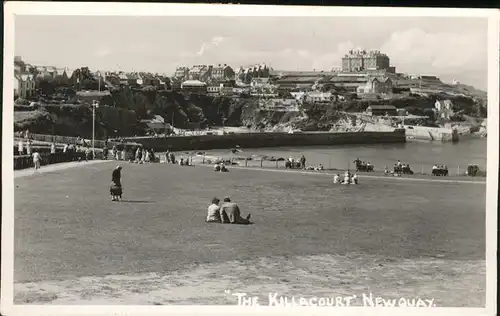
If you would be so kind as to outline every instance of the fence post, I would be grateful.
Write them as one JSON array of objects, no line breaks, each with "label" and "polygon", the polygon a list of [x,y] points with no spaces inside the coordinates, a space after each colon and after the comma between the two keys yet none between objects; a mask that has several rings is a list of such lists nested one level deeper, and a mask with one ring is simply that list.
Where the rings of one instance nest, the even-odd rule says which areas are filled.
[{"label": "fence post", "polygon": [[421,173],[423,176],[424,172],[424,168],[422,163],[421,168]]},{"label": "fence post", "polygon": [[457,171],[457,176],[461,175],[460,174],[460,167],[458,164]]},{"label": "fence post", "polygon": [[202,163],[203,164],[205,164],[205,154],[203,154]]},{"label": "fence post", "polygon": [[245,158],[245,167],[247,167],[248,163],[248,158]]},{"label": "fence post", "polygon": [[278,160],[276,160],[276,169],[278,169]]},{"label": "fence post", "polygon": [[263,158],[261,158],[260,165],[261,169],[263,166]]}]

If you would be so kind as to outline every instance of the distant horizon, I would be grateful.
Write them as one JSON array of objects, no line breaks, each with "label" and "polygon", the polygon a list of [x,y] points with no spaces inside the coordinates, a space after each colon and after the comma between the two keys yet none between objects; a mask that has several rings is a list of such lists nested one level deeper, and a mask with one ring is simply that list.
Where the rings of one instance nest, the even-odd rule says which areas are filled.
[{"label": "distant horizon", "polygon": [[[352,49],[378,50],[388,55],[397,73],[438,76],[443,82],[450,83],[454,80],[487,92],[487,18],[453,17],[271,17],[174,16],[162,17],[148,16],[29,16],[17,15],[15,22],[15,56],[20,56],[24,62],[35,65],[73,68],[88,67],[92,70],[163,73],[172,76],[178,66],[190,67],[196,64],[228,64],[236,71],[239,67],[265,63],[277,71],[330,71],[341,66],[341,57]],[[284,26],[275,29],[275,23]]]}]

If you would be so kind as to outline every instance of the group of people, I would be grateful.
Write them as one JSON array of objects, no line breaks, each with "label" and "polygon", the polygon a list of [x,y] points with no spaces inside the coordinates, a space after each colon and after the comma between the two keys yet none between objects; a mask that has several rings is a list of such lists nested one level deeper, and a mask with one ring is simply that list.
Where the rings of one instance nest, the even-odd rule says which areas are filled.
[{"label": "group of people", "polygon": [[[111,150],[111,156],[116,160],[121,160],[126,161],[127,159],[127,152],[124,146],[123,145],[121,149],[114,145]],[[105,154],[104,156],[106,157],[107,155]]]},{"label": "group of people", "polygon": [[373,171],[374,167],[368,160],[368,162],[363,160],[363,161],[358,158],[357,158],[352,162],[355,164],[357,172],[358,171]]},{"label": "group of people", "polygon": [[31,157],[32,151],[32,143],[31,139],[27,139],[26,144],[21,138],[18,143],[18,147],[17,154],[20,155],[30,155]]},{"label": "group of people", "polygon": [[341,180],[340,174],[335,174],[334,176],[333,183],[336,184],[358,184],[358,175],[356,171],[354,174],[352,174],[348,171],[346,171],[344,175],[344,178]]},{"label": "group of people", "polygon": [[217,197],[214,197],[211,203],[208,207],[208,209],[206,221],[207,223],[240,224],[246,225],[251,224],[250,220],[251,214],[249,214],[245,217],[242,217],[239,207],[237,204],[231,201],[230,197],[225,197],[221,206],[220,201]]},{"label": "group of people", "polygon": [[154,162],[156,159],[154,150],[149,150],[144,148],[138,147],[135,152],[135,158],[133,162],[135,163],[142,164],[152,162]]},{"label": "group of people", "polygon": [[288,169],[306,169],[306,157],[303,155],[297,160],[292,157],[289,157],[287,161],[285,163],[285,168]]},{"label": "group of people", "polygon": [[214,167],[214,171],[217,172],[227,172],[229,171],[225,165],[225,163],[223,162],[219,162],[215,163]]},{"label": "group of people", "polygon": [[447,166],[445,165],[433,165],[432,170],[448,170]]}]

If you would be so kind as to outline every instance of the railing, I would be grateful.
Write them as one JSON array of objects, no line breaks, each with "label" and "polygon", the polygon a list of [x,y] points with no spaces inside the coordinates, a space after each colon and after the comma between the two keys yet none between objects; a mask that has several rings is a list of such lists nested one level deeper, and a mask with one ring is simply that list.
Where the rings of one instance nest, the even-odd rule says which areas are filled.
[{"label": "railing", "polygon": [[[245,167],[279,169],[285,169],[287,160],[283,157],[220,157],[221,160],[225,162],[229,169],[231,165]],[[306,163],[306,170],[313,170],[322,164],[323,170],[343,172],[348,170],[352,171],[356,171],[356,165],[352,162],[347,162],[343,165],[336,163],[329,157],[325,157],[322,159],[315,159],[314,164]],[[464,166],[457,165],[455,166],[448,166],[448,176],[465,176],[486,177],[486,171],[480,168],[475,172],[466,165]],[[432,165],[421,164],[419,165],[410,165],[410,173],[403,172],[403,175],[411,174],[416,175],[432,176]],[[184,155],[177,153],[176,160],[188,157],[195,163],[204,164],[215,164],[219,159],[213,156],[194,156]],[[385,165],[373,166],[373,171],[359,171],[363,174],[383,174],[385,171]],[[387,164],[387,170],[390,174],[394,169],[393,164]]]},{"label": "railing", "polygon": [[[45,153],[41,153],[41,165],[46,165],[74,161],[85,160],[85,153],[81,152],[65,153],[60,152],[55,154]],[[24,155],[20,156],[14,156],[14,170],[18,170],[23,169],[34,167],[33,158],[29,155]]]}]

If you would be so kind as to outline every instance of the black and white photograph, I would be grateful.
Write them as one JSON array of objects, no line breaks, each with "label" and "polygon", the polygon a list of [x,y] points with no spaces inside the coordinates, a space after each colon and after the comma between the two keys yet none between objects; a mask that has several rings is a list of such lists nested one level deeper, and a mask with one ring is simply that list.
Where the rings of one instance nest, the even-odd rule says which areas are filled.
[{"label": "black and white photograph", "polygon": [[222,316],[229,306],[233,314],[257,312],[311,314],[330,313],[360,308],[420,308],[417,313],[426,314],[445,308],[467,315],[495,315],[496,305],[496,251],[498,163],[499,10],[479,9],[332,8],[228,5],[121,3],[10,3],[6,6],[4,54],[2,237],[2,315],[97,313],[148,313],[148,308],[194,307],[197,315],[210,311]]}]

